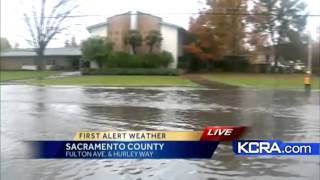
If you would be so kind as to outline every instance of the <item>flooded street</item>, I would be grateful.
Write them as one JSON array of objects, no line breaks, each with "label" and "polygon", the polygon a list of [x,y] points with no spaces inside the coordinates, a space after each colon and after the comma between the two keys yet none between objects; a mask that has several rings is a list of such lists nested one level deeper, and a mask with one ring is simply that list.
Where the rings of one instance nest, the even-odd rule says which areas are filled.
[{"label": "flooded street", "polygon": [[98,88],[80,87],[47,87],[20,85],[1,85],[1,179],[5,180],[66,179],[77,179],[90,180],[96,179],[207,179],[312,179],[319,180],[320,156],[297,156],[253,157],[235,156],[232,151],[231,143],[224,143],[220,144],[212,159],[204,160],[28,160],[20,158],[24,150],[20,145],[22,140],[71,140],[77,131],[145,130],[201,130],[208,125],[238,125],[250,127],[242,139],[276,139],[294,142],[320,142],[320,122],[319,91],[315,91],[308,95],[301,91],[268,90],[185,88]]}]

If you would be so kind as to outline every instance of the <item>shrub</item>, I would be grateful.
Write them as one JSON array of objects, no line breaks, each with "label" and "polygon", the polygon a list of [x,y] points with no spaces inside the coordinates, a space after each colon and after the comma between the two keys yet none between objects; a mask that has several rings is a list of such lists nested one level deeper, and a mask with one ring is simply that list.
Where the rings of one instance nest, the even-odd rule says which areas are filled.
[{"label": "shrub", "polygon": [[68,71],[77,70],[77,68],[72,66],[65,66],[55,65],[51,67],[50,70],[55,71]]},{"label": "shrub", "polygon": [[89,61],[93,60],[97,61],[100,69],[102,67],[104,62],[110,55],[113,49],[113,44],[110,39],[97,36],[95,37],[91,37],[86,40],[82,42],[81,46],[81,50],[84,61],[85,60]]},{"label": "shrub", "polygon": [[136,54],[132,55],[128,53],[123,52],[119,52],[115,53],[106,61],[105,66],[107,68],[166,68],[172,61],[173,63],[173,57],[170,52],[163,51],[165,52],[158,53],[140,54]]},{"label": "shrub", "polygon": [[213,61],[205,60],[201,60],[196,57],[192,54],[186,54],[180,57],[179,56],[178,64],[178,68],[186,70],[188,72],[206,72],[212,70],[213,65]]},{"label": "shrub", "polygon": [[113,68],[116,67],[122,67],[129,66],[129,65],[131,58],[130,54],[123,52],[115,52],[117,53],[113,53],[110,57],[105,63],[105,67]]},{"label": "shrub", "polygon": [[214,62],[214,67],[217,68],[224,69],[222,70],[227,71],[240,72],[247,71],[249,64],[249,62],[245,56],[225,56],[222,60],[218,60]]},{"label": "shrub", "polygon": [[209,61],[205,61],[198,59],[194,56],[190,54],[187,54],[181,57],[180,56],[178,67],[184,69],[191,71],[213,71],[218,72],[222,71],[229,72],[246,72],[248,69],[250,64],[247,56],[225,56],[222,58]]},{"label": "shrub", "polygon": [[83,69],[82,72],[83,75],[178,75],[178,70],[174,69],[162,68],[109,68],[105,69]]},{"label": "shrub", "polygon": [[169,52],[168,51],[164,51],[160,53],[161,61],[161,63],[163,66],[167,66],[174,61],[173,55]]}]

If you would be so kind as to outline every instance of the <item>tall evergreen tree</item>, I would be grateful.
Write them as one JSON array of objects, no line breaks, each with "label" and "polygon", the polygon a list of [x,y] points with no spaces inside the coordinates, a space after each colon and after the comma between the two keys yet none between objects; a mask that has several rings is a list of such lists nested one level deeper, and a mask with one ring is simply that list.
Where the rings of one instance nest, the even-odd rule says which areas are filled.
[{"label": "tall evergreen tree", "polygon": [[279,56],[279,52],[274,48],[275,46],[290,42],[291,39],[290,36],[293,32],[301,32],[305,29],[307,15],[306,10],[306,5],[304,1],[298,0],[254,0],[254,7],[252,11],[252,16],[249,18],[253,21],[254,32],[258,34],[258,36],[263,37],[267,36],[269,40],[269,45],[273,46],[272,50],[275,58],[275,66],[277,70]]},{"label": "tall evergreen tree", "polygon": [[0,51],[4,51],[12,48],[11,44],[9,43],[8,39],[2,37],[0,38],[1,42],[0,47]]},{"label": "tall evergreen tree", "polygon": [[71,45],[70,43],[71,47],[78,47],[78,44],[77,44],[75,36],[74,35],[71,39]]}]

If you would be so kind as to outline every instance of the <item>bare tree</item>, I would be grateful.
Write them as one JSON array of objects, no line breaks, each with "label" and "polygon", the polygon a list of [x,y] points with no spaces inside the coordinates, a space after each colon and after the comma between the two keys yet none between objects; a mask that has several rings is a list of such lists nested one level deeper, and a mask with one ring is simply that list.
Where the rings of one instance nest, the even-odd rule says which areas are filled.
[{"label": "bare tree", "polygon": [[44,60],[44,52],[46,48],[49,43],[57,34],[61,33],[66,30],[71,26],[63,24],[67,19],[71,17],[71,13],[78,7],[74,0],[59,0],[53,7],[49,8],[47,4],[47,0],[41,0],[41,4],[39,9],[36,9],[34,5],[32,7],[31,13],[24,13],[24,18],[30,34],[30,38],[25,40],[33,47],[37,55],[36,59],[37,69],[40,70],[44,70],[45,63]]}]

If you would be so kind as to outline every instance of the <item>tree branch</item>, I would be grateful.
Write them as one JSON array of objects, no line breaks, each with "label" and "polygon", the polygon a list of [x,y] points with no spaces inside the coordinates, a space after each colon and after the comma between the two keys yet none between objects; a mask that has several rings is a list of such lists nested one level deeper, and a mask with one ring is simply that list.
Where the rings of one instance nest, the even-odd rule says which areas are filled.
[{"label": "tree branch", "polygon": [[75,0],[59,0],[57,4],[53,6],[49,12],[49,17],[46,17],[47,5],[48,0],[41,0],[40,8],[38,13],[34,5],[32,6],[32,10],[30,14],[24,13],[24,18],[30,34],[31,39],[25,39],[29,44],[33,46],[38,55],[39,56],[43,55],[44,51],[46,47],[54,37],[56,35],[68,29],[71,26],[63,26],[63,24],[69,16],[79,5],[73,3]]}]

